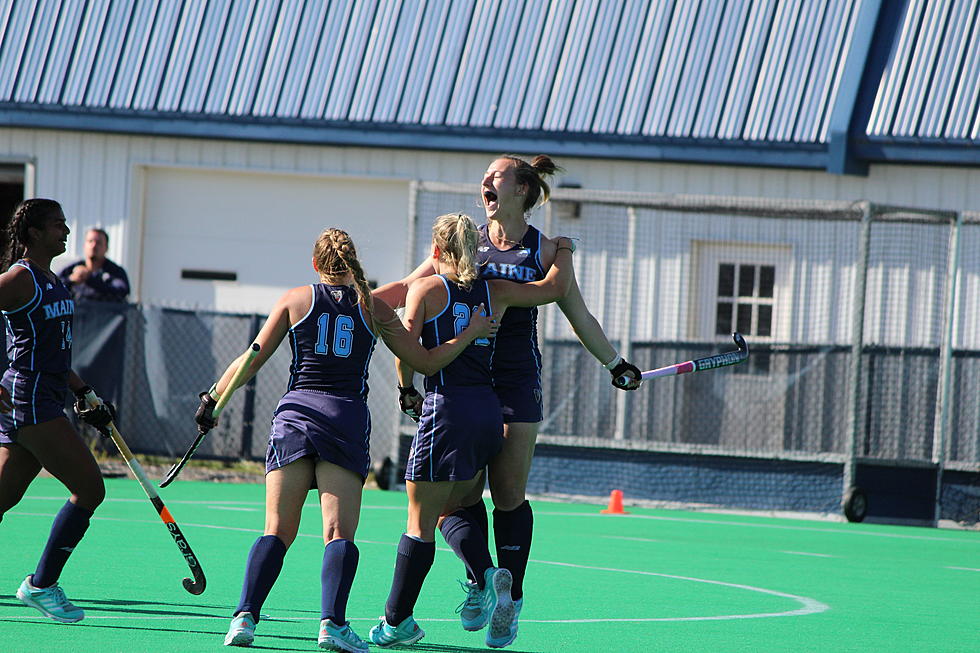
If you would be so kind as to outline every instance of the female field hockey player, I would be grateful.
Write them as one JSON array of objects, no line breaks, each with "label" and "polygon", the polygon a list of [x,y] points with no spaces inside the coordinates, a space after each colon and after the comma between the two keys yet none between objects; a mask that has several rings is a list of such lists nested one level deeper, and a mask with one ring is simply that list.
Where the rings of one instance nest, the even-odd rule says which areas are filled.
[{"label": "female field hockey player", "polygon": [[[349,234],[337,229],[326,229],[314,245],[313,264],[321,283],[294,288],[281,297],[254,341],[261,347],[241,383],[253,376],[288,334],[293,357],[288,388],[278,405],[273,418],[266,467],[266,522],[264,535],[256,540],[249,553],[241,597],[224,643],[236,646],[251,646],[260,610],[281,570],[285,553],[296,537],[305,496],[314,485],[319,491],[325,546],[322,565],[322,612],[318,642],[320,648],[357,653],[369,650],[345,620],[346,605],[358,562],[358,550],[353,541],[359,517],[362,487],[369,468],[370,417],[366,401],[368,366],[378,336],[395,354],[433,373],[460,354],[472,340],[496,333],[495,317],[481,317],[444,346],[428,352],[405,330],[389,306],[373,299]],[[207,429],[214,425],[213,411],[218,397],[226,392],[239,366],[234,361],[209,393],[203,393],[195,420]]]},{"label": "female field hockey player", "polygon": [[[409,500],[407,530],[399,542],[393,581],[382,621],[370,631],[371,640],[381,647],[412,644],[425,635],[411,615],[423,583],[435,557],[434,532],[439,519],[455,511],[463,498],[482,491],[485,465],[502,450],[504,431],[499,401],[493,387],[490,363],[493,347],[475,343],[442,370],[425,378],[426,393],[405,474]],[[434,224],[431,264],[436,274],[416,280],[408,290],[404,319],[407,330],[427,347],[436,347],[461,330],[479,305],[491,307],[494,313],[507,315],[511,307],[529,307],[551,302],[565,296],[571,280],[570,240],[556,247],[552,269],[543,280],[518,285],[504,281],[479,281],[474,261],[480,234],[468,215],[441,215]],[[454,548],[461,552],[474,581],[474,599],[480,606],[484,621],[469,630],[478,630],[490,622],[485,642],[492,648],[510,644],[514,607],[511,598],[512,573],[493,566],[484,534],[479,537],[446,537]],[[410,385],[414,370],[403,360],[399,366],[400,385]]]},{"label": "female field hockey player", "polygon": [[[504,447],[489,463],[488,473],[493,505],[493,528],[498,564],[513,574],[514,621],[512,627],[516,638],[517,620],[523,605],[523,580],[529,557],[534,517],[525,493],[542,411],[540,375],[541,358],[537,343],[536,308],[514,308],[503,317],[494,346],[492,364],[494,387],[503,411]],[[529,163],[515,156],[502,156],[491,162],[481,181],[481,197],[487,222],[479,227],[480,238],[476,264],[481,279],[509,279],[519,283],[542,279],[555,258],[558,245],[527,222],[528,211],[548,200],[551,191],[547,180],[561,169],[548,157],[540,154]],[[611,373],[613,385],[623,391],[639,388],[640,370],[620,357],[585,303],[573,276],[568,294],[556,302],[585,348]],[[475,487],[452,518],[444,520],[440,527],[446,539],[486,536],[489,530],[485,504],[482,499],[482,487]],[[410,282],[435,273],[432,261],[427,259],[407,278],[384,286],[375,292],[393,306],[400,305]],[[471,576],[461,615],[464,629],[486,622],[479,612],[478,591]],[[420,399],[412,387],[400,389],[406,413]],[[630,378],[624,385],[618,379]]]},{"label": "female field hockey player", "polygon": [[94,409],[87,408],[83,396],[90,390],[71,368],[72,325],[74,305],[68,290],[50,268],[52,259],[65,251],[69,230],[60,204],[50,199],[30,199],[19,204],[2,236],[0,287],[0,306],[7,324],[7,355],[10,363],[0,382],[0,484],[0,518],[19,502],[43,466],[72,493],[53,521],[48,541],[33,574],[26,577],[15,594],[22,602],[54,620],[66,623],[81,621],[85,613],[69,601],[57,581],[69,557],[86,532],[92,515],[106,495],[100,469],[90,450],[63,412],[68,388],[78,397],[75,406],[80,418],[104,432],[115,411],[108,403]]}]

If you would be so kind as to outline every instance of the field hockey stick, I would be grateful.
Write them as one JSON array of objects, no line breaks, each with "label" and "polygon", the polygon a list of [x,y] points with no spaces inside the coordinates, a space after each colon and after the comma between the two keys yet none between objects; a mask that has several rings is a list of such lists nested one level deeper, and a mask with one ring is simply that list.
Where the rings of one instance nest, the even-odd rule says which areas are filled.
[{"label": "field hockey stick", "polygon": [[[183,586],[190,594],[199,595],[204,592],[206,585],[206,579],[202,569],[190,546],[173,517],[161,499],[139,463],[135,458],[113,422],[111,420],[107,426],[111,438],[161,518],[167,527],[169,532],[184,558],[193,575],[193,580],[186,577],[182,579]],[[92,390],[85,394],[86,403],[92,408],[99,406],[102,402]]]},{"label": "field hockey stick", "polygon": [[738,349],[733,351],[671,365],[647,371],[642,372],[641,379],[646,380],[659,377],[669,376],[711,369],[738,364],[746,360],[749,355],[749,350],[743,337],[737,332],[731,335]]},{"label": "field hockey stick", "polygon": [[[244,357],[226,390],[219,398],[212,412],[212,418],[217,419],[233,393],[249,370],[250,364],[260,351],[260,346],[254,342],[244,355]],[[180,460],[174,464],[165,477],[159,484],[161,488],[168,486],[178,475],[182,469],[192,456],[210,430],[199,426],[198,435],[190,447]]]}]

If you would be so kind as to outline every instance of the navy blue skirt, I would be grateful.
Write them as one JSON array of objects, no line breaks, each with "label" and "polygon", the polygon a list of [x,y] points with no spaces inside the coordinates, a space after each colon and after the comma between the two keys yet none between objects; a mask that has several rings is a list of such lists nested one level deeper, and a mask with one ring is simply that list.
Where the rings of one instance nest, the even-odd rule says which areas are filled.
[{"label": "navy blue skirt", "polygon": [[22,427],[39,424],[64,416],[68,390],[66,373],[26,372],[8,368],[4,373],[0,382],[10,393],[13,405],[12,413],[0,413],[0,444],[16,442],[16,432]]},{"label": "navy blue skirt", "polygon": [[280,401],[274,414],[266,460],[266,472],[282,467],[302,457],[309,456],[335,464],[366,478],[370,463],[369,439],[371,428],[370,414],[366,402],[360,398],[306,390],[294,390],[286,393]]},{"label": "navy blue skirt", "polygon": [[474,478],[501,449],[503,444],[503,424],[500,405],[496,395],[490,386],[439,387],[425,395],[418,430],[413,440],[406,468],[405,481],[465,481]]}]

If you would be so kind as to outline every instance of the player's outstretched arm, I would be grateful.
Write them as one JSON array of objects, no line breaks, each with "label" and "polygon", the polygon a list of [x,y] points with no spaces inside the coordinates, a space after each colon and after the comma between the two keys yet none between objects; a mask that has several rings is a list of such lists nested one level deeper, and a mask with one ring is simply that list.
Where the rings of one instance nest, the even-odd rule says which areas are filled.
[{"label": "player's outstretched arm", "polygon": [[312,301],[312,292],[310,286],[302,286],[287,291],[276,303],[253,342],[260,346],[259,352],[254,357],[238,383],[233,387],[229,387],[243,360],[248,357],[248,352],[244,353],[231,362],[215,385],[214,391],[220,396],[228,391],[232,391],[246,384],[259,370],[275,351],[288,331],[290,324],[290,309],[292,314],[301,316],[307,312]]},{"label": "player's outstretched arm", "polygon": [[[568,294],[557,303],[581,343],[613,376],[613,386],[625,390],[634,390],[640,386],[640,370],[623,359],[609,341],[601,326],[586,305],[577,284],[573,282]],[[624,384],[621,379],[628,379]]]},{"label": "player's outstretched arm", "polygon": [[568,291],[570,282],[573,278],[573,273],[570,241],[562,239],[563,246],[559,246],[555,254],[553,265],[543,280],[521,284],[502,280],[491,281],[491,294],[494,312],[501,314],[510,306],[530,307],[550,303],[561,299]]},{"label": "player's outstretched arm", "polygon": [[381,286],[373,291],[372,295],[376,298],[380,299],[393,308],[399,308],[406,305],[407,295],[409,289],[414,281],[435,274],[435,270],[431,258],[426,258],[412,273],[400,280],[388,283]]},{"label": "player's outstretched arm", "polygon": [[[404,326],[396,317],[393,310],[385,303],[375,298],[375,310],[378,320],[385,325],[380,335],[388,347],[398,358],[402,372],[399,378],[400,385],[407,387],[412,378],[411,370],[416,370],[426,375],[432,375],[450,363],[475,339],[495,336],[497,328],[497,321],[495,317],[475,314],[471,317],[469,325],[457,336],[430,350],[426,350],[419,342],[425,309],[424,296],[430,283],[426,281],[412,285],[407,302]],[[401,384],[404,376],[407,383]]]},{"label": "player's outstretched arm", "polygon": [[[613,385],[619,389],[628,390],[636,389],[640,384],[640,373],[638,368],[621,358],[615,348],[609,341],[598,321],[587,307],[572,270],[572,276],[567,293],[557,301],[557,305],[565,316],[577,337],[585,348],[613,375]],[[624,384],[619,380],[628,379]],[[545,257],[549,254],[546,250]]]}]

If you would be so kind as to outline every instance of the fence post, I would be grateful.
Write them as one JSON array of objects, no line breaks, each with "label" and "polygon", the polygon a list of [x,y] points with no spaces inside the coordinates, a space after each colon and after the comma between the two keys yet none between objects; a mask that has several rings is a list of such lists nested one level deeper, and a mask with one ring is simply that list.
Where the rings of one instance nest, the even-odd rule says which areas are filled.
[{"label": "fence post", "polygon": [[937,392],[937,404],[934,424],[932,461],[936,464],[936,485],[934,519],[937,523],[941,515],[941,499],[943,468],[946,456],[946,437],[950,430],[950,408],[953,340],[956,315],[956,300],[958,267],[960,244],[960,231],[962,224],[962,213],[957,211],[950,235],[947,271],[945,325],[940,353],[939,384]]},{"label": "fence post", "polygon": [[[418,214],[419,196],[422,191],[422,182],[413,179],[409,184],[409,196],[407,205],[406,224],[407,238],[404,269],[406,275],[410,273],[418,263],[417,241],[418,237]],[[394,432],[389,455],[391,462],[388,471],[387,488],[395,489],[401,481],[398,474],[400,463],[400,447],[402,435],[402,414],[398,412],[394,421]]]},{"label": "fence post", "polygon": [[[552,315],[554,304],[546,304],[538,307],[539,316],[538,325],[538,341],[539,347],[548,341],[551,335],[551,329],[549,325]],[[556,238],[560,235],[554,232],[553,225],[554,220],[553,209],[553,202],[549,201],[543,205],[544,229],[544,234],[549,237]]]},{"label": "fence post", "polygon": [[[627,268],[628,272],[624,292],[624,302],[622,306],[625,315],[620,336],[620,355],[627,360],[632,360],[631,343],[631,331],[633,311],[633,304],[636,270],[636,241],[637,215],[635,206],[627,206]],[[628,398],[626,392],[617,392],[616,421],[614,439],[620,441],[626,439],[626,428],[628,412]]]},{"label": "fence post", "polygon": [[846,455],[844,464],[842,497],[846,497],[848,490],[855,486],[857,450],[863,426],[861,417],[863,395],[861,387],[864,319],[867,278],[869,262],[871,226],[873,207],[869,200],[860,202],[862,211],[857,260],[855,264],[854,295],[852,310],[852,350],[849,373],[849,381],[851,394],[850,417]]},{"label": "fence post", "polygon": [[[255,410],[256,376],[253,376],[245,386],[245,391],[243,403],[241,459],[252,460],[253,429]],[[254,337],[261,327],[263,317],[259,315],[252,315],[249,321],[249,334],[248,347],[254,342]]]}]

